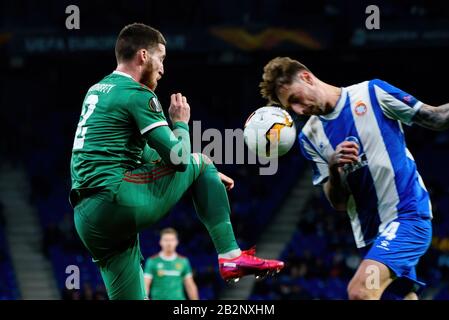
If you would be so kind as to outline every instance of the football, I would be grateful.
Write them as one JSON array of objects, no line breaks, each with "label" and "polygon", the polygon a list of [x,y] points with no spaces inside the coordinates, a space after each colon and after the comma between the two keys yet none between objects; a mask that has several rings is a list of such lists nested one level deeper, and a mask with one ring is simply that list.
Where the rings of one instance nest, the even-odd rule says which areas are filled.
[{"label": "football", "polygon": [[266,106],[258,109],[249,116],[244,126],[244,140],[249,149],[256,154],[261,157],[269,159],[273,159],[281,156],[287,153],[291,148],[295,142],[297,133],[295,125],[292,118],[288,112],[279,107],[273,106]]}]

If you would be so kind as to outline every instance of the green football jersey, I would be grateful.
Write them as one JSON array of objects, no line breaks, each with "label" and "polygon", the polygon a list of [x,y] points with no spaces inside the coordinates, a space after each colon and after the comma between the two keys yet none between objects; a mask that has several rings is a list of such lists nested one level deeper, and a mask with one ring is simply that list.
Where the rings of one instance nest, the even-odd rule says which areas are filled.
[{"label": "green football jersey", "polygon": [[150,289],[150,298],[156,300],[185,300],[186,298],[184,291],[184,279],[192,274],[190,263],[187,258],[176,254],[173,258],[168,259],[158,254],[147,259],[144,270],[144,276],[152,278]]},{"label": "green football jersey", "polygon": [[89,89],[83,103],[82,110],[75,137],[72,151],[71,168],[72,187],[71,198],[72,205],[80,198],[83,192],[101,187],[119,183],[125,171],[133,169],[141,165],[144,147],[149,149],[145,139],[142,135],[154,128],[168,125],[167,121],[156,95],[147,87],[134,80],[128,74],[115,71]]}]

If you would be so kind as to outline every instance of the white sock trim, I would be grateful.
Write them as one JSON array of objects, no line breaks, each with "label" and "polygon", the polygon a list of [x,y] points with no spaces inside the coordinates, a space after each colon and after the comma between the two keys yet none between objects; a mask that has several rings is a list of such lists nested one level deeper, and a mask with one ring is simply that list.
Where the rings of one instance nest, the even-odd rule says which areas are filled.
[{"label": "white sock trim", "polygon": [[239,249],[235,249],[224,253],[218,255],[219,258],[230,259],[235,258],[241,255],[241,250]]}]

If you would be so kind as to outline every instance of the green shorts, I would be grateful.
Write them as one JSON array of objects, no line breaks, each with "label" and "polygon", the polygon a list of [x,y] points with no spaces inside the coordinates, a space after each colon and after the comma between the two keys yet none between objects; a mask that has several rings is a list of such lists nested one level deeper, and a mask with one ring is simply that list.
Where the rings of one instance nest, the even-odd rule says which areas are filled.
[{"label": "green shorts", "polygon": [[126,173],[121,183],[109,187],[89,197],[82,199],[74,209],[75,227],[82,241],[92,256],[101,273],[110,299],[142,299],[146,297],[141,263],[143,259],[140,250],[138,233],[163,218],[182,196],[209,163],[207,160],[197,154],[192,154],[193,160],[184,172],[177,172],[161,162],[148,164]]}]

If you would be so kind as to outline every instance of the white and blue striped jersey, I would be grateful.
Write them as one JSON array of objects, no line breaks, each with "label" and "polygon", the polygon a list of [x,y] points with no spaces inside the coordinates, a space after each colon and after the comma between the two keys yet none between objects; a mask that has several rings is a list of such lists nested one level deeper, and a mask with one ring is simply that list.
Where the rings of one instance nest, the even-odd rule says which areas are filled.
[{"label": "white and blue striped jersey", "polygon": [[431,207],[429,195],[419,174],[413,157],[407,148],[401,122],[411,126],[413,117],[422,105],[416,98],[381,80],[375,79],[344,88],[335,108],[330,114],[319,116],[312,116],[305,125],[299,135],[300,146],[303,154],[313,165],[313,184],[317,185],[325,183],[329,177],[328,162],[338,144],[349,138],[359,143],[359,163],[344,168],[344,181],[350,192],[347,208],[357,246],[360,248],[371,244],[378,234],[383,231],[388,223],[397,218],[406,216],[432,218]]}]

